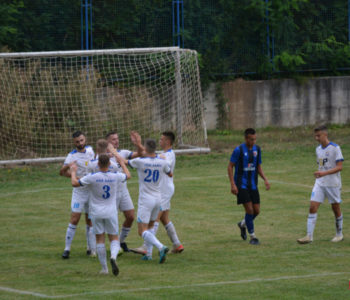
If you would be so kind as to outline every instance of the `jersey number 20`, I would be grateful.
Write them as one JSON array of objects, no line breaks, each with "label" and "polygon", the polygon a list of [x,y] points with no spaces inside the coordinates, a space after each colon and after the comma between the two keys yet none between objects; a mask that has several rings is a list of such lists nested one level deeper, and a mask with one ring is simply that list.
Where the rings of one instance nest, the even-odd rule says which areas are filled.
[{"label": "jersey number 20", "polygon": [[147,169],[143,172],[147,174],[145,178],[144,179],[145,182],[157,182],[159,178],[159,170],[153,170],[153,173],[151,169]]}]

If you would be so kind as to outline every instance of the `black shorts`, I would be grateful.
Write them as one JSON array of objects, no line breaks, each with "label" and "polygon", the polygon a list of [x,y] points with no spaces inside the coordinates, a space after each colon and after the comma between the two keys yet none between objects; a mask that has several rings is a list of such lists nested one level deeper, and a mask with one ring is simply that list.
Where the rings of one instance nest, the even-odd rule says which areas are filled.
[{"label": "black shorts", "polygon": [[240,189],[238,190],[237,199],[237,205],[246,203],[251,202],[254,204],[260,204],[260,197],[258,189],[257,190],[245,189]]}]

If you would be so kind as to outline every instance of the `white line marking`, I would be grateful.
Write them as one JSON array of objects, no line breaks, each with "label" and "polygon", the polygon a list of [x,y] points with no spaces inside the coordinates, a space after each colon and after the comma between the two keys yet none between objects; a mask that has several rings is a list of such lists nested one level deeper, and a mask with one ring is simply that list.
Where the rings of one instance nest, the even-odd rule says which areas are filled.
[{"label": "white line marking", "polygon": [[20,294],[24,294],[36,296],[42,298],[58,299],[59,298],[75,297],[93,295],[118,294],[122,293],[139,292],[147,292],[156,290],[169,289],[181,289],[185,288],[206,287],[222,285],[230,285],[247,283],[260,282],[267,282],[283,280],[300,279],[309,278],[313,278],[331,276],[345,275],[350,274],[350,272],[339,272],[337,273],[309,274],[310,275],[298,275],[284,276],[272,278],[261,278],[249,279],[234,281],[215,282],[203,283],[198,283],[186,285],[168,286],[159,286],[143,288],[125,289],[111,290],[107,291],[95,292],[91,292],[72,294],[52,296],[47,295],[28,291],[23,291],[5,287],[0,286],[0,290]]},{"label": "white line marking", "polygon": [[[71,190],[71,187],[60,187],[62,188],[56,187],[58,188],[47,188],[32,190],[28,190],[9,193],[2,194],[1,193],[0,198],[5,198],[11,196],[13,196],[19,194],[36,193],[48,191],[63,190]],[[175,182],[183,181],[196,180],[200,180],[208,178],[218,178],[227,177],[227,175],[214,175],[212,176],[190,177],[175,178]],[[294,186],[303,187],[310,189],[314,186],[310,185],[309,185],[291,182],[287,182],[276,180],[271,179],[270,182],[285,185],[290,185]],[[133,182],[128,182],[128,185],[133,185],[139,183],[136,181],[131,181]],[[350,191],[350,190],[342,190],[342,193],[349,193]]]}]

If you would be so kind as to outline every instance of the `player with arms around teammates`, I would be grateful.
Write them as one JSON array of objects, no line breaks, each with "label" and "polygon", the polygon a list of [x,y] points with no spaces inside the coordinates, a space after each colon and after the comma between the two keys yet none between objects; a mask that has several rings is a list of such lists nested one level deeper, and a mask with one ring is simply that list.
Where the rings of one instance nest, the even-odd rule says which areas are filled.
[{"label": "player with arms around teammates", "polygon": [[119,274],[119,269],[116,263],[117,255],[120,248],[120,244],[118,238],[118,216],[116,200],[117,189],[120,185],[120,182],[123,182],[130,178],[130,174],[124,163],[123,159],[119,156],[118,161],[124,172],[113,173],[109,171],[110,161],[108,154],[100,154],[98,160],[98,164],[100,171],[96,173],[91,173],[78,180],[76,173],[77,171],[77,167],[74,163],[71,167],[71,182],[74,187],[83,186],[88,187],[90,194],[90,215],[92,220],[94,233],[96,234],[97,250],[98,257],[102,267],[101,274],[108,274],[108,270],[106,257],[105,238],[105,233],[107,233],[110,241],[110,247],[111,255],[110,262],[112,267],[112,271],[115,276]]},{"label": "player with arms around teammates", "polygon": [[[126,182],[125,181],[122,185],[118,195],[119,210],[122,211],[125,217],[120,236],[120,243],[122,248],[124,252],[130,252],[125,241],[131,229],[132,224],[135,218],[134,206],[128,190]],[[133,152],[129,150],[119,150],[119,137],[116,131],[112,131],[107,134],[106,137],[107,140],[124,160],[132,159],[142,155],[144,149],[141,144],[136,142],[141,139],[136,138],[139,136],[137,132],[133,131],[131,133],[131,140],[138,148],[137,152]],[[112,162],[117,163],[114,157],[112,155],[111,160]],[[122,168],[120,166],[118,171],[123,172]]]},{"label": "player with arms around teammates", "polygon": [[[154,223],[154,227],[150,229],[155,236],[158,230],[159,222],[160,220],[165,228],[169,237],[173,244],[172,253],[181,253],[184,249],[177,235],[174,224],[170,221],[169,217],[170,207],[170,202],[175,190],[173,179],[173,177],[163,176],[163,180],[161,184],[161,210],[158,215],[157,219]],[[175,136],[173,132],[169,131],[164,131],[160,138],[159,143],[163,151],[160,157],[165,159],[169,165],[172,173],[174,174],[176,159],[175,153],[172,148],[175,140]],[[135,252],[142,254],[147,254],[147,248],[145,244],[138,248],[134,249]],[[148,255],[152,252],[149,248]]]},{"label": "player with arms around teammates", "polygon": [[[148,138],[145,142],[145,156],[128,161],[128,164],[133,168],[137,169],[139,180],[139,187],[138,210],[137,216],[138,228],[138,233],[144,240],[148,249],[152,249],[151,245],[158,248],[160,257],[159,263],[163,263],[166,259],[166,255],[169,250],[166,246],[163,245],[149,229],[152,228],[160,210],[161,200],[161,188],[162,176],[167,176],[172,177],[172,172],[166,160],[157,156],[155,152],[156,148],[156,141]],[[141,258],[144,260],[152,260],[151,253],[148,253]]]},{"label": "player with arms around teammates", "polygon": [[[95,254],[90,252],[93,247],[95,237],[92,230],[92,224],[88,217],[88,209],[89,191],[84,187],[74,187],[72,193],[70,222],[66,231],[65,248],[61,258],[68,259],[70,254],[71,246],[82,212],[85,210],[86,224],[87,254]],[[75,131],[72,136],[74,144],[76,148],[68,154],[60,171],[60,175],[70,178],[71,177],[70,168],[71,164],[75,162],[77,166],[77,177],[84,177],[87,173],[87,166],[90,160],[94,158],[94,152],[91,146],[86,146],[86,136],[80,131]]]},{"label": "player with arms around teammates", "polygon": [[307,235],[304,237],[297,240],[298,243],[303,244],[311,243],[313,240],[313,233],[315,228],[317,217],[317,212],[320,205],[324,201],[324,197],[328,198],[328,202],[330,203],[335,216],[335,220],[336,236],[330,241],[335,242],[339,242],[343,240],[342,226],[343,224],[343,218],[340,207],[341,199],[341,172],[344,159],[340,147],[336,144],[329,141],[327,127],[325,126],[321,126],[313,130],[316,141],[321,144],[316,149],[316,154],[318,166],[318,171],[314,172],[314,175],[316,179],[311,195],[309,213],[307,221]]},{"label": "player with arms around teammates", "polygon": [[[256,238],[254,231],[254,220],[260,212],[260,197],[258,189],[258,175],[260,175],[264,181],[266,190],[270,190],[270,185],[263,171],[261,164],[261,152],[260,147],[256,145],[256,132],[253,128],[249,128],[244,131],[245,139],[245,143],[242,144],[234,149],[228,167],[228,175],[231,185],[231,193],[237,196],[237,204],[243,204],[245,211],[245,217],[238,225],[241,231],[241,237],[245,240],[247,239],[246,230],[247,228],[250,235],[250,244],[257,245],[261,242]],[[235,172],[233,177],[233,168],[235,168]]]}]

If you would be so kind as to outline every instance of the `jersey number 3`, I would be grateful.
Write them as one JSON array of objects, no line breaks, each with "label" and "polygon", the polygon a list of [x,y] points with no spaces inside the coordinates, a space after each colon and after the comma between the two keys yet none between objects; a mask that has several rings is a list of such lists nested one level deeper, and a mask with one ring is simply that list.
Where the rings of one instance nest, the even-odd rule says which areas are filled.
[{"label": "jersey number 3", "polygon": [[151,169],[147,169],[143,172],[147,174],[145,178],[144,179],[145,182],[157,182],[159,178],[159,170],[153,170],[153,173]]},{"label": "jersey number 3", "polygon": [[110,192],[110,186],[106,185],[104,185],[103,188],[104,194],[101,196],[105,199],[108,199],[110,196],[109,190]]}]

